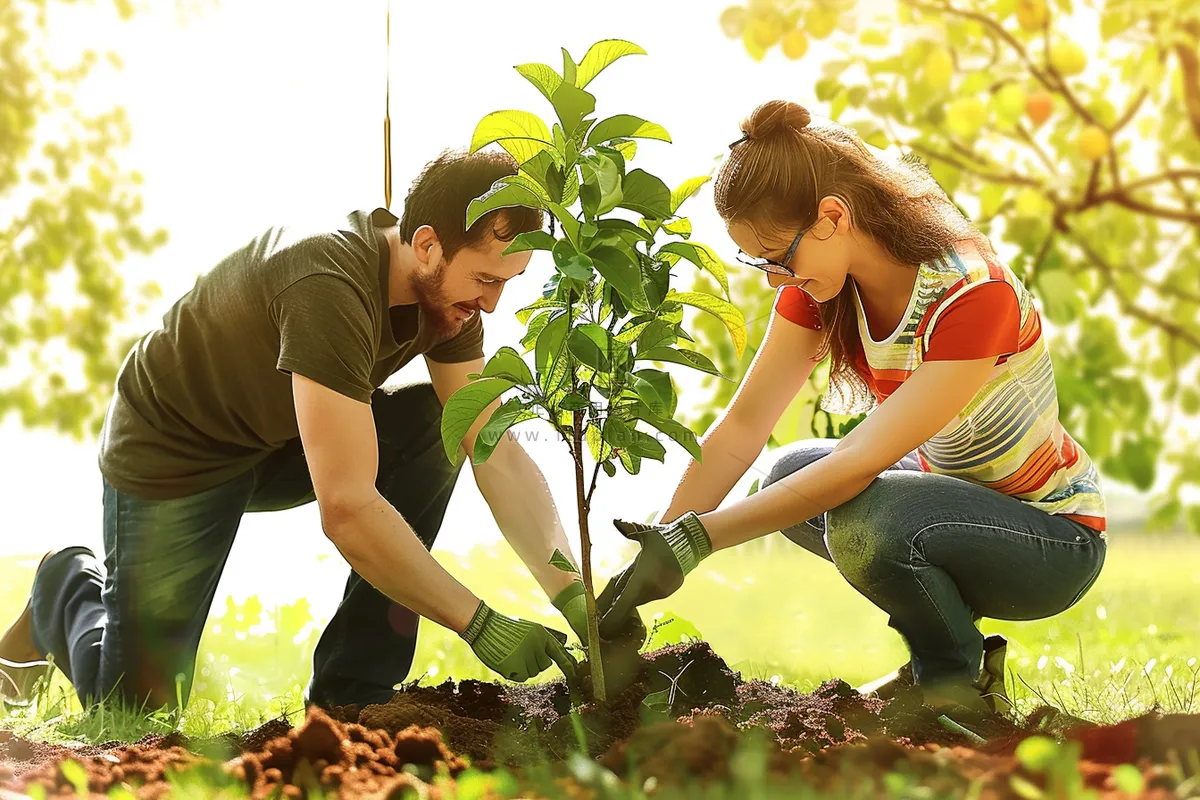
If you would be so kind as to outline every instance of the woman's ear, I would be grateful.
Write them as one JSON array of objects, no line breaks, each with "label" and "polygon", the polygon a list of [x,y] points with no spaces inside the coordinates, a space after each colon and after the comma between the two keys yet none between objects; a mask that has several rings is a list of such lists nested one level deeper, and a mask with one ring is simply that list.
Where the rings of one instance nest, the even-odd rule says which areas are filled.
[{"label": "woman's ear", "polygon": [[819,238],[826,238],[834,233],[846,233],[850,231],[851,222],[849,206],[844,199],[834,195],[828,195],[822,199],[819,205],[819,216],[827,217],[834,225],[832,231],[827,228]]}]

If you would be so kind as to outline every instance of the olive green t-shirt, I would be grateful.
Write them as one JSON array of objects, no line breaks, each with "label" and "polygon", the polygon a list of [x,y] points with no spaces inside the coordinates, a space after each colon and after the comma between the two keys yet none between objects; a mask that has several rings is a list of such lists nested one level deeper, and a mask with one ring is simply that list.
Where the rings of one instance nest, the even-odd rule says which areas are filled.
[{"label": "olive green t-shirt", "polygon": [[299,434],[289,373],[295,372],[365,404],[376,389],[404,364],[421,354],[448,364],[482,357],[482,323],[476,312],[451,339],[439,342],[434,326],[416,305],[388,306],[389,248],[383,232],[398,219],[385,209],[356,211],[322,230],[275,226],[223,259],[165,314],[161,327],[146,334],[130,352],[121,368],[101,436],[99,466],[106,480],[120,492],[147,499],[172,499],[197,493],[236,477]]}]

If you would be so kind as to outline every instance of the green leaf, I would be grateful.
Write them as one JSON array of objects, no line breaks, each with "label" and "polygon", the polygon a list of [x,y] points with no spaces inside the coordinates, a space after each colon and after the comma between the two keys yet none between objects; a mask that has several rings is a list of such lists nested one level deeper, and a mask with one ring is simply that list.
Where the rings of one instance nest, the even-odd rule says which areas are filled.
[{"label": "green leaf", "polygon": [[624,197],[619,205],[653,219],[663,219],[670,216],[670,191],[660,179],[640,169],[635,169],[626,175],[623,186]]},{"label": "green leaf", "polygon": [[548,563],[561,571],[573,574],[579,574],[578,570],[572,562],[564,555],[560,549],[556,548],[553,553]]},{"label": "green leaf", "polygon": [[563,78],[567,83],[575,85],[577,77],[577,66],[572,58],[566,48],[561,48],[563,60]]},{"label": "green leaf", "polygon": [[578,87],[585,87],[602,71],[621,57],[637,54],[647,54],[642,48],[630,42],[618,39],[600,40],[591,46],[580,63],[574,81]]},{"label": "green leaf", "polygon": [[628,220],[617,218],[610,218],[597,221],[597,226],[603,231],[615,231],[628,240],[636,239],[641,241],[654,242],[654,237],[636,224]]},{"label": "green leaf", "polygon": [[543,185],[533,178],[526,174],[518,174],[501,178],[497,182],[502,184],[520,186],[525,188],[538,197],[543,205],[551,200],[548,190]]},{"label": "green leaf", "polygon": [[1139,796],[1143,791],[1145,782],[1141,771],[1135,766],[1131,764],[1122,764],[1113,768],[1112,776],[1118,790],[1131,796]]},{"label": "green leaf", "polygon": [[567,394],[559,404],[559,408],[563,410],[570,411],[582,410],[590,407],[589,402],[580,393],[573,392]]},{"label": "green leaf", "polygon": [[501,377],[511,380],[520,385],[531,385],[535,381],[528,366],[519,353],[511,347],[505,346],[499,349],[488,361],[480,377]]},{"label": "green leaf", "polygon": [[568,277],[584,282],[589,282],[594,278],[593,261],[589,256],[579,253],[568,240],[559,240],[555,245],[552,252],[557,271]]},{"label": "green leaf", "polygon": [[841,85],[837,78],[833,77],[828,77],[818,80],[815,86],[815,94],[817,99],[822,102],[826,102],[832,99],[841,89]]},{"label": "green leaf", "polygon": [[691,178],[685,181],[681,184],[671,193],[670,202],[670,213],[674,215],[683,202],[696,193],[705,184],[711,180],[711,176],[706,175]]},{"label": "green leaf", "polygon": [[585,177],[584,185],[590,192],[590,203],[592,214],[596,216],[606,214],[618,206],[623,198],[622,177],[618,164],[612,159],[603,155],[597,155],[580,165]]},{"label": "green leaf", "polygon": [[473,456],[473,464],[483,464],[494,450],[503,436],[512,426],[537,417],[536,413],[526,407],[520,398],[512,398],[499,406],[481,430],[475,441]]},{"label": "green leaf", "polygon": [[615,477],[616,471],[615,467],[611,461],[604,461],[601,465],[604,471],[608,477]]},{"label": "green leaf", "polygon": [[459,389],[447,401],[443,410],[441,426],[443,445],[452,464],[459,463],[461,453],[460,449],[463,439],[480,414],[503,393],[514,386],[514,381],[502,378],[482,378]]},{"label": "green leaf", "polygon": [[694,368],[706,373],[723,377],[709,358],[695,351],[665,347],[656,347],[636,353],[635,360],[649,360],[681,364]]},{"label": "green leaf", "polygon": [[642,369],[633,373],[633,387],[638,396],[653,414],[669,418],[673,416],[677,401],[670,375],[663,371],[655,369]]},{"label": "green leaf", "polygon": [[635,308],[646,308],[647,302],[641,283],[641,273],[636,263],[622,249],[612,246],[598,246],[589,250],[588,255],[592,258],[595,268],[612,287],[617,291],[628,306]]},{"label": "green leaf", "polygon": [[606,329],[599,325],[592,323],[586,323],[570,331],[567,341],[568,348],[580,362],[598,371],[606,372],[611,369],[608,353],[610,346],[609,335]]},{"label": "green leaf", "polygon": [[[714,251],[706,245],[689,242],[672,242],[661,247],[658,253],[669,253],[682,257],[691,262],[701,269],[707,271],[715,278],[727,297],[729,296],[729,285],[727,273],[724,264]],[[744,317],[741,324],[744,336]],[[739,359],[742,353],[740,348],[738,354]]]},{"label": "green leaf", "polygon": [[623,140],[619,142],[613,142],[613,148],[620,152],[627,162],[633,160],[637,153],[638,145],[636,141],[628,140]]},{"label": "green leaf", "polygon": [[654,460],[661,461],[665,458],[665,449],[662,444],[652,437],[631,427],[618,417],[610,415],[605,421],[602,433],[603,439],[614,447],[640,458],[649,458]]},{"label": "green leaf", "polygon": [[517,65],[514,69],[533,84],[548,100],[552,100],[553,94],[563,83],[562,77],[550,66],[538,63],[529,63],[527,64]]},{"label": "green leaf", "polygon": [[682,447],[699,463],[702,459],[702,451],[694,432],[686,426],[672,419],[650,413],[648,409],[636,411],[638,417],[665,434]]},{"label": "green leaf", "polygon": [[635,475],[640,472],[641,461],[641,457],[631,452],[627,449],[618,450],[618,457],[623,467],[628,474]]},{"label": "green leaf", "polygon": [[659,125],[632,115],[622,114],[607,118],[597,123],[590,132],[587,139],[587,145],[593,146],[618,138],[626,139],[631,138],[653,139],[671,142],[671,138],[666,129]]},{"label": "green leaf", "polygon": [[690,219],[685,217],[666,223],[662,226],[664,231],[672,234],[681,236],[685,239],[689,238],[693,230],[693,227]]},{"label": "green leaf", "polygon": [[555,308],[564,308],[565,304],[561,301],[545,299],[540,299],[535,302],[518,310],[516,316],[519,322],[523,325],[527,324],[530,318],[534,313],[544,309]]},{"label": "green leaf", "polygon": [[849,104],[849,94],[846,88],[842,87],[834,97],[830,104],[830,118],[836,121]]},{"label": "green leaf", "polygon": [[532,158],[539,152],[553,147],[550,131],[539,117],[529,112],[517,110],[501,110],[486,115],[478,124],[472,136],[470,147],[471,154],[491,143],[498,143],[521,165]]},{"label": "green leaf", "polygon": [[577,250],[580,249],[580,224],[573,214],[561,205],[554,203],[549,203],[545,205],[555,216],[569,240]]},{"label": "green leaf", "polygon": [[535,348],[535,367],[540,381],[544,381],[554,362],[558,359],[568,332],[568,314],[564,312],[550,318],[538,337]]},{"label": "green leaf", "polygon": [[504,184],[497,182],[490,191],[471,201],[467,209],[465,228],[469,229],[478,218],[491,211],[500,208],[519,206],[539,208],[545,208],[546,202],[525,186]]},{"label": "green leaf", "polygon": [[675,344],[675,324],[662,319],[654,319],[645,326],[638,335],[637,342],[639,350],[645,350],[661,346],[671,346]]},{"label": "green leaf", "polygon": [[591,94],[578,87],[564,82],[555,90],[551,99],[553,106],[564,131],[570,131],[574,133],[584,117],[592,113],[595,109],[596,98]]},{"label": "green leaf", "polygon": [[59,768],[63,776],[72,786],[80,797],[85,797],[90,795],[88,784],[89,783],[87,773],[83,766],[77,761],[68,759],[60,763]]},{"label": "green leaf", "polygon": [[727,301],[710,294],[698,292],[690,292],[680,293],[672,291],[667,298],[697,308],[715,316],[725,325],[733,342],[737,358],[741,358],[746,346],[746,325],[744,316],[741,311]]},{"label": "green leaf", "polygon": [[1020,742],[1017,746],[1015,754],[1023,766],[1034,772],[1043,772],[1052,764],[1059,752],[1059,745],[1054,740],[1044,736],[1032,736]]},{"label": "green leaf", "polygon": [[502,256],[520,252],[539,250],[551,250],[557,240],[547,232],[538,230],[519,234],[513,240],[502,252]]}]

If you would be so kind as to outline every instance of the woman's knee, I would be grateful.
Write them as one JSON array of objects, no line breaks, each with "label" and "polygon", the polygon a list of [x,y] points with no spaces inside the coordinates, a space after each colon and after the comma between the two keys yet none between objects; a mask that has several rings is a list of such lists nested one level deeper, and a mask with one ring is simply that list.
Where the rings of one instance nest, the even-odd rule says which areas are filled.
[{"label": "woman's knee", "polygon": [[909,563],[912,549],[902,515],[897,512],[904,493],[895,485],[904,481],[894,480],[895,474],[887,480],[875,480],[867,490],[826,513],[826,544],[833,560],[844,575],[851,580],[877,575],[895,565]]},{"label": "woman's knee", "polygon": [[829,454],[837,444],[837,440],[821,439],[810,439],[793,443],[780,448],[775,458],[761,484],[762,489],[802,469]]}]

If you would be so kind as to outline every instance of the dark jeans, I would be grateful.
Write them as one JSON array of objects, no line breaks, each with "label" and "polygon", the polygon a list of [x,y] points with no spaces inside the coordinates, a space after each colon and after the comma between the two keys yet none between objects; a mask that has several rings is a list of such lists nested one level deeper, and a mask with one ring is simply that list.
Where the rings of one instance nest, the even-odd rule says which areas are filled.
[{"label": "dark jeans", "polygon": [[[175,706],[177,694],[186,702],[191,686],[197,649],[214,594],[244,512],[285,510],[314,500],[313,488],[299,438],[273,453],[253,469],[225,483],[192,496],[164,501],[148,501],[122,494],[104,482],[104,566],[86,548],[66,548],[44,564],[32,588],[34,641],[66,673],[83,703],[114,697],[132,705]],[[307,692],[309,701],[325,705],[386,702],[410,668],[416,644],[417,615],[381,594],[352,570],[339,607],[320,638],[314,656],[314,674]],[[372,402],[379,447],[378,490],[404,517],[428,549],[432,547],[458,473],[445,456],[440,434],[441,406],[430,384],[418,383],[389,392],[376,390]]]},{"label": "dark jeans", "polygon": [[[990,489],[960,479],[921,471],[914,453],[880,475],[860,495],[818,517],[782,531],[789,539],[832,563],[855,589],[890,616],[889,624],[903,636],[911,652],[914,674],[918,683],[964,677],[975,679],[981,667],[984,638],[974,623],[977,617],[1011,620],[1042,619],[1059,613],[1075,604],[1096,581],[1105,558],[1106,540],[1093,529],[1061,516],[1053,515]],[[763,483],[764,488],[828,454],[837,441],[809,440],[786,448]]]}]

